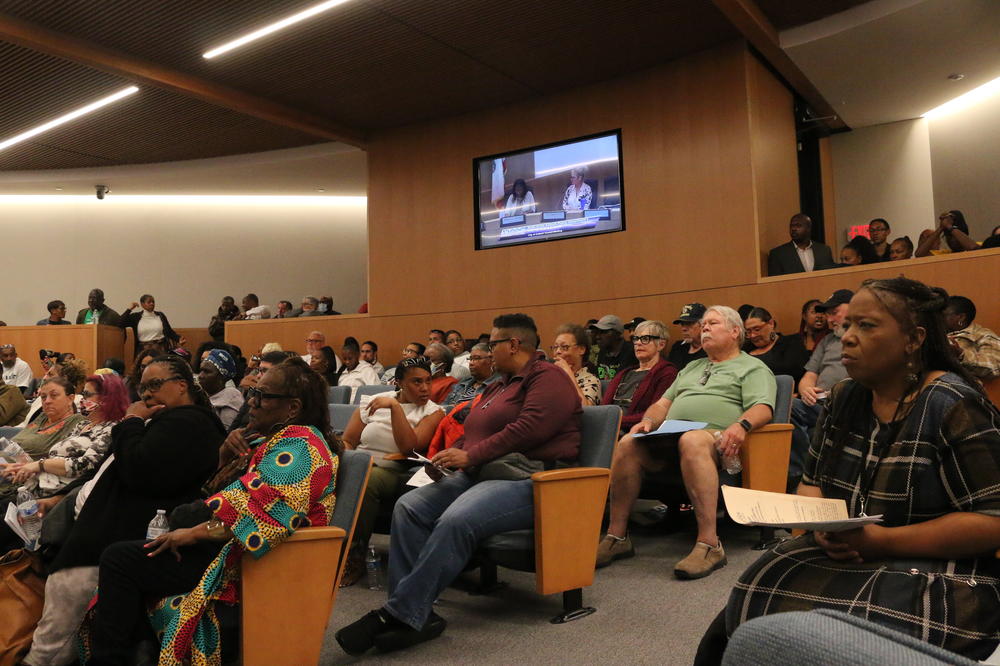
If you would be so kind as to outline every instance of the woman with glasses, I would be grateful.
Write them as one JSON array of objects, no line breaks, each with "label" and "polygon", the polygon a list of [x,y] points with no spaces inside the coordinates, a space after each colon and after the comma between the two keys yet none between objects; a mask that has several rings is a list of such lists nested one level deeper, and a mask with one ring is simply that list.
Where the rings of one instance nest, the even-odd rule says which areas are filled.
[{"label": "woman with glasses", "polygon": [[413,451],[425,452],[438,425],[444,416],[443,409],[430,399],[431,387],[431,372],[424,358],[403,359],[396,369],[398,390],[361,398],[361,405],[352,415],[343,435],[343,443],[346,448],[359,450],[372,457],[374,464],[360,511],[346,569],[341,583],[342,587],[353,585],[364,573],[364,553],[383,503],[393,503],[404,491],[410,465],[390,458],[405,457]]},{"label": "woman with glasses", "polygon": [[584,363],[584,355],[588,353],[589,339],[585,329],[581,326],[574,324],[564,324],[557,329],[554,343],[550,349],[555,365],[564,371],[575,384],[584,406],[591,406],[600,404],[601,396],[601,384],[597,377],[591,373]]},{"label": "woman with glasses", "polygon": [[144,371],[138,389],[142,400],[129,406],[122,421],[112,428],[110,451],[94,477],[80,487],[75,496],[68,497],[75,519],[63,544],[49,565],[43,614],[33,638],[32,648],[23,663],[35,666],[73,663],[76,657],[76,634],[98,581],[98,565],[105,550],[116,542],[143,538],[148,525],[159,509],[167,510],[201,497],[201,488],[218,464],[219,446],[226,435],[205,394],[195,382],[189,364],[179,356],[167,355],[155,358]]},{"label": "woman with glasses", "polygon": [[776,330],[777,325],[774,319],[766,309],[757,306],[749,312],[745,324],[747,343],[744,350],[756,357],[767,365],[774,375],[788,375],[793,377],[796,387],[804,372],[804,367],[810,357],[810,353],[806,350],[801,337],[794,335],[784,336]]},{"label": "woman with glasses", "polygon": [[626,433],[641,420],[647,408],[661,397],[677,376],[678,369],[663,357],[669,338],[669,333],[665,324],[657,320],[647,320],[637,325],[632,335],[631,341],[638,364],[619,372],[613,379],[605,391],[601,404],[620,406],[624,412],[621,425],[621,433]]},{"label": "woman with glasses", "polygon": [[[426,347],[422,344],[418,342],[411,342],[406,344],[401,354],[403,360],[423,357]],[[391,367],[386,370],[382,376],[382,383],[389,385],[395,385],[395,375],[396,367]]]},{"label": "woman with glasses", "polygon": [[300,527],[328,525],[333,513],[340,445],[330,428],[326,383],[299,358],[292,358],[268,370],[248,393],[251,409],[248,428],[232,432],[218,451],[219,468],[206,487],[209,496],[179,507],[171,515],[171,531],[150,541],[127,541],[108,547],[101,559],[98,602],[81,631],[87,661],[105,664],[133,663],[136,638],[148,633],[144,602],[153,597],[162,599],[149,615],[161,643],[161,663],[221,663],[221,644],[215,610],[219,602],[230,606],[238,602],[241,557],[248,552],[259,558],[278,547]]}]

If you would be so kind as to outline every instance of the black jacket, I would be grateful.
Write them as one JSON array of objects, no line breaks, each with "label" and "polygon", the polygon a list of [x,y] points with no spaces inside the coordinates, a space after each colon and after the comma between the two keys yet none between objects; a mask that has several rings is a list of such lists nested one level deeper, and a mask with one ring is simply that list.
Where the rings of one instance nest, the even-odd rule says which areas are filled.
[{"label": "black jacket", "polygon": [[[122,329],[131,328],[134,334],[134,350],[136,355],[141,347],[138,332],[138,325],[143,313],[142,309],[134,312],[129,309],[122,313],[119,326],[120,325]],[[164,336],[171,346],[176,346],[180,339],[178,335],[171,327],[166,317],[161,311],[152,312],[159,317],[162,323]]]},{"label": "black jacket", "polygon": [[49,568],[50,573],[64,568],[98,565],[101,553],[109,545],[118,541],[144,539],[148,524],[160,508],[168,513],[176,506],[200,498],[202,485],[217,468],[219,447],[225,436],[225,429],[211,408],[193,405],[173,408],[155,414],[146,425],[141,419],[129,418],[116,425],[112,431],[111,453],[116,456],[94,487],[63,546]]},{"label": "black jacket", "polygon": [[[806,272],[793,243],[789,241],[772,249],[768,254],[768,276]],[[816,241],[812,241],[812,247],[814,258],[814,270],[832,269],[835,265],[830,247]]]}]

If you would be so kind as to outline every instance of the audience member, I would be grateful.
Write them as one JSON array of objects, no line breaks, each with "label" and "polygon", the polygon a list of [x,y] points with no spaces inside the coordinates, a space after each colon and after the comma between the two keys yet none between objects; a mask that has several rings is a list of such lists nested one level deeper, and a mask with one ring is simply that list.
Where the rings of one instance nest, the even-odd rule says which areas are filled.
[{"label": "audience member", "polygon": [[453,368],[451,350],[441,343],[436,342],[428,345],[426,349],[426,356],[430,362],[431,378],[431,400],[439,404],[443,403],[451,389],[458,381],[451,373]]},{"label": "audience member", "polygon": [[536,212],[536,206],[532,191],[528,187],[524,179],[519,178],[514,181],[510,195],[507,199],[503,209],[499,213],[499,217],[502,218],[509,216],[526,214]]},{"label": "audience member", "polygon": [[919,246],[914,253],[914,257],[922,257],[930,255],[932,250],[936,250],[940,245],[940,239],[944,239],[951,253],[976,250],[980,247],[971,239],[966,221],[962,212],[957,210],[950,210],[942,213],[939,217],[939,223],[936,229],[922,232]]},{"label": "audience member", "polygon": [[[120,326],[124,329],[132,328],[135,338],[134,352],[136,356],[142,348],[151,348],[166,352],[179,344],[180,338],[170,326],[166,316],[161,312],[155,310],[155,298],[149,294],[143,294],[139,303],[134,302],[125,310],[121,314]],[[141,305],[141,312],[132,311]]]},{"label": "audience member", "polygon": [[1000,226],[996,226],[989,235],[982,243],[980,247],[986,249],[1000,247]]},{"label": "audience member", "polygon": [[[87,418],[75,412],[74,399],[77,390],[67,379],[59,377],[45,379],[39,390],[42,414],[13,437],[12,441],[16,443],[35,461],[45,458],[54,445],[76,434],[77,429]],[[0,483],[0,501],[11,501],[16,494],[18,486],[29,477],[28,473],[20,474],[9,474],[5,472],[6,480]],[[6,468],[19,472],[24,465],[11,465]],[[32,461],[31,468],[36,467]]]},{"label": "audience member", "polygon": [[595,366],[597,377],[601,380],[611,380],[622,369],[636,364],[636,360],[632,346],[624,341],[623,337],[624,327],[620,319],[614,315],[605,315],[592,326],[597,344],[599,348]]},{"label": "audience member", "polygon": [[253,293],[249,293],[242,299],[243,314],[237,317],[238,319],[253,320],[267,319],[271,318],[271,311],[268,305],[260,305],[259,299],[257,295]]},{"label": "audience member", "polygon": [[[141,382],[141,378],[146,368],[157,356],[156,350],[148,349],[141,351],[134,361],[133,370],[125,382],[129,391],[129,396],[131,403],[140,400],[139,392],[138,388]],[[194,370],[199,372],[200,366],[201,358],[199,353],[198,360],[198,367]]]},{"label": "audience member", "polygon": [[[83,392],[79,420],[71,426],[40,455],[32,462],[9,464],[2,474],[15,484],[20,485],[38,500],[59,495],[73,481],[96,470],[102,463],[109,449],[112,429],[124,416],[129,404],[124,382],[115,374],[87,376]],[[70,385],[64,378],[57,378],[46,382],[41,391],[58,394],[56,398],[48,401],[50,408],[44,418],[48,419],[54,403],[59,403]],[[20,540],[4,526],[5,539],[1,537],[3,551],[16,546]]]},{"label": "audience member", "polygon": [[[402,360],[420,357],[424,355],[426,348],[422,343],[416,342],[409,342],[401,352]],[[389,385],[395,385],[395,367],[389,367],[382,376],[382,383]]]},{"label": "audience member", "polygon": [[318,313],[319,300],[315,297],[310,295],[303,297],[300,307],[287,315],[289,317],[316,316],[322,313]]},{"label": "audience member", "polygon": [[755,306],[748,304],[743,304],[737,308],[737,313],[739,314],[741,321],[745,323],[748,317],[753,310]]},{"label": "audience member", "polygon": [[243,395],[237,388],[226,386],[227,381],[233,381],[236,377],[236,365],[234,359],[227,351],[220,349],[213,349],[200,365],[198,376],[198,383],[208,396],[213,409],[225,428],[228,430],[244,406],[244,400]]},{"label": "audience member", "polygon": [[472,399],[483,392],[487,386],[499,379],[499,375],[494,373],[492,359],[488,344],[478,342],[471,350],[468,367],[471,377],[454,384],[442,404],[442,406],[446,412],[450,412],[452,408],[459,404]]},{"label": "audience member", "polygon": [[96,288],[90,291],[87,299],[88,307],[80,310],[76,318],[75,324],[97,324],[120,327],[120,317],[117,312],[108,307],[105,302],[105,296],[103,290]]},{"label": "audience member", "polygon": [[47,309],[49,313],[48,317],[37,322],[36,325],[67,325],[71,322],[65,320],[66,312],[66,308],[65,303],[60,300],[54,300],[47,303]]},{"label": "audience member", "polygon": [[913,258],[914,248],[913,243],[907,235],[894,240],[890,246],[889,261],[895,261]]},{"label": "audience member", "polygon": [[822,303],[817,299],[811,299],[803,304],[799,332],[799,336],[806,350],[812,352],[816,346],[829,332],[825,313],[816,309]]},{"label": "audience member", "polygon": [[364,555],[382,505],[394,502],[405,490],[404,484],[408,477],[409,464],[386,458],[387,454],[409,456],[412,451],[425,452],[438,424],[444,416],[442,409],[430,399],[431,381],[430,369],[423,359],[403,359],[397,368],[397,390],[375,395],[368,401],[363,397],[361,405],[352,415],[343,435],[344,448],[362,451],[372,458],[374,466],[371,472],[360,511],[341,587],[353,585],[365,572]]},{"label": "audience member", "polygon": [[28,411],[28,406],[21,391],[17,386],[5,383],[0,377],[0,426],[17,426],[26,418]]},{"label": "audience member", "polygon": [[354,397],[358,387],[366,385],[377,385],[381,383],[380,377],[371,364],[360,359],[360,346],[355,338],[349,336],[344,342],[341,352],[343,363],[338,379],[338,385],[351,387],[351,401]]},{"label": "audience member", "polygon": [[850,516],[880,515],[882,521],[842,532],[814,532],[779,542],[742,574],[726,606],[703,640],[696,663],[719,663],[727,631],[758,616],[791,610],[830,609],[847,612],[977,661],[987,658],[998,645],[995,619],[1000,613],[1000,563],[994,554],[1000,544],[1000,431],[1000,415],[948,349],[942,314],[947,294],[906,278],[866,281],[851,302],[842,344],[850,379],[834,387],[809,450],[807,471],[799,488],[799,495],[844,500]]},{"label": "audience member", "polygon": [[112,370],[115,374],[124,379],[126,372],[126,366],[124,360],[116,357],[108,357],[102,363],[101,368],[106,368]]},{"label": "audience member", "polygon": [[981,380],[995,379],[1000,377],[1000,337],[993,331],[974,322],[977,312],[975,304],[968,298],[961,296],[950,296],[943,314],[949,343],[956,353],[963,367],[971,374]]},{"label": "audience member", "polygon": [[792,482],[801,476],[812,430],[830,391],[834,385],[846,378],[847,373],[842,361],[842,350],[841,339],[845,319],[853,292],[845,289],[835,291],[825,302],[816,306],[817,310],[825,313],[830,333],[817,344],[805,366],[803,375],[798,384],[799,398],[793,399],[791,419],[794,426],[788,476]]},{"label": "audience member", "polygon": [[235,304],[233,297],[229,296],[224,296],[216,314],[211,318],[208,331],[213,340],[220,342],[224,341],[225,329],[225,322],[239,318],[240,310]]},{"label": "audience member", "polygon": [[[701,578],[726,564],[726,556],[716,530],[719,484],[718,467],[722,458],[738,455],[748,432],[771,421],[776,392],[775,377],[762,362],[741,351],[744,340],[744,328],[737,311],[725,306],[708,307],[701,322],[703,345],[708,357],[690,363],[615,448],[611,474],[611,506],[608,532],[598,548],[597,566],[604,566],[617,559],[634,555],[634,548],[627,532],[628,517],[638,496],[644,471],[657,472],[678,463],[688,495],[694,507],[698,528],[697,541],[690,554],[675,565],[674,575],[683,579]],[[707,423],[707,429],[637,440],[633,435],[655,431],[666,418]]]},{"label": "audience member", "polygon": [[446,338],[445,343],[452,351],[454,356],[453,363],[468,369],[469,361],[470,352],[465,349],[465,339],[459,331],[453,329],[446,332]]},{"label": "audience member", "polygon": [[679,326],[683,338],[672,345],[667,357],[671,364],[680,371],[690,362],[707,357],[706,352],[702,349],[701,340],[701,328],[700,321],[706,310],[705,306],[700,303],[691,303],[684,306],[678,318],[672,323]]},{"label": "audience member", "polygon": [[[398,649],[437,637],[445,629],[445,620],[434,612],[433,603],[465,568],[480,541],[496,533],[531,528],[534,520],[533,493],[529,470],[518,478],[503,473],[512,469],[500,462],[501,471],[488,464],[516,451],[525,468],[537,470],[576,460],[579,451],[581,410],[579,397],[562,372],[537,352],[538,336],[533,319],[520,313],[496,317],[490,343],[496,368],[504,376],[484,391],[480,403],[466,418],[464,436],[451,447],[437,453],[426,471],[439,481],[415,489],[401,497],[394,508],[390,542],[388,599],[384,606],[337,632],[336,639],[345,651],[356,656],[375,646],[384,651]],[[456,470],[442,478],[440,469]],[[478,481],[468,470],[478,469]]]},{"label": "audience member", "polygon": [[361,360],[365,361],[371,364],[373,368],[380,377],[384,374],[385,370],[384,366],[378,361],[378,345],[373,341],[369,340],[362,343],[360,349]]},{"label": "audience member", "polygon": [[18,387],[25,393],[29,387],[33,378],[33,373],[28,363],[18,357],[17,350],[13,344],[4,344],[0,346],[0,364],[2,364],[2,379],[4,383]]},{"label": "audience member", "polygon": [[883,218],[874,218],[869,222],[868,229],[868,236],[877,256],[879,261],[888,261],[890,258],[890,246],[888,242],[888,235],[892,231],[888,221]]},{"label": "audience member", "polygon": [[444,344],[446,340],[446,335],[444,331],[440,329],[431,329],[428,333],[428,346],[433,343],[437,342],[438,343]]},{"label": "audience member", "polygon": [[300,527],[327,525],[332,517],[340,446],[330,429],[325,383],[297,358],[270,369],[250,393],[254,405],[248,430],[261,435],[248,443],[241,432],[231,433],[219,453],[219,469],[209,484],[210,498],[198,499],[183,507],[187,524],[172,523],[173,530],[150,542],[136,541],[113,544],[101,556],[98,600],[92,616],[82,630],[83,661],[97,663],[131,663],[136,634],[149,633],[143,601],[169,595],[153,610],[153,623],[161,644],[161,661],[220,663],[220,640],[204,641],[201,636],[217,635],[216,600],[238,601],[240,555],[253,550],[262,556],[278,547]]},{"label": "audience member", "polygon": [[670,338],[666,325],[657,320],[648,320],[640,323],[637,327],[631,341],[638,364],[622,370],[611,381],[603,395],[602,404],[611,404],[619,406],[623,411],[620,434],[625,434],[639,421],[650,405],[661,397],[677,377],[678,369],[662,355]]},{"label": "audience member", "polygon": [[789,224],[790,242],[776,247],[770,250],[768,256],[768,275],[779,275],[827,269],[835,266],[831,250],[827,245],[811,239],[811,218],[801,212],[792,216]]},{"label": "audience member", "polygon": [[745,348],[748,353],[761,361],[776,375],[790,375],[796,386],[803,375],[805,363],[810,359],[810,353],[805,348],[799,335],[783,335],[777,331],[777,324],[771,314],[764,308],[756,307],[750,313],[745,322],[747,340],[749,344]]},{"label": "audience member", "polygon": [[627,342],[631,342],[631,337],[637,325],[647,319],[638,316],[624,323],[623,339]]},{"label": "audience member", "polygon": [[[54,363],[48,369],[42,381],[60,377],[66,379],[72,388],[75,409],[79,410],[81,403],[80,391],[84,388],[84,384],[88,371],[85,361],[78,359],[71,359],[66,361]],[[36,419],[42,412],[42,399],[40,395],[35,397],[30,404],[24,420],[18,426],[23,428]]]},{"label": "audience member", "polygon": [[584,406],[591,406],[600,404],[601,394],[601,383],[589,370],[585,365],[583,358],[587,351],[588,339],[586,331],[581,326],[574,324],[564,324],[557,329],[554,343],[550,348],[555,365],[564,371],[574,383]]},{"label": "audience member", "polygon": [[873,264],[881,261],[873,245],[869,239],[861,235],[856,235],[843,248],[841,254],[841,265],[848,265]]},{"label": "audience member", "polygon": [[333,299],[329,296],[321,296],[316,310],[321,314],[326,315],[337,315],[341,314],[340,312],[335,310],[333,306]]},{"label": "audience member", "polygon": [[[319,331],[311,331],[305,341],[306,347],[306,353],[301,357],[307,365],[311,365],[311,357],[314,352],[322,348],[326,342],[325,335]],[[340,359],[334,352],[334,356],[336,363],[332,370],[339,371],[342,364]]]},{"label": "audience member", "polygon": [[[340,371],[336,370],[337,362],[337,357],[331,346],[324,346],[310,355],[309,367],[327,381],[328,386],[337,386],[340,380]],[[342,372],[345,366],[341,366]]]},{"label": "audience member", "polygon": [[[270,351],[263,352],[256,368],[249,372],[241,381],[240,388],[249,394],[249,389],[257,387],[260,378],[271,368],[282,363],[290,357],[288,353],[283,351]],[[245,428],[249,422],[251,405],[251,400],[245,400],[242,407],[229,428],[229,432],[239,428]]]},{"label": "audience member", "polygon": [[293,306],[291,302],[286,300],[282,300],[277,303],[275,316],[273,318],[287,318],[292,316]]},{"label": "audience member", "polygon": [[581,211],[591,208],[593,204],[593,192],[591,186],[585,182],[587,170],[586,166],[581,165],[573,168],[570,173],[570,183],[566,189],[563,197],[561,206],[564,211]]}]

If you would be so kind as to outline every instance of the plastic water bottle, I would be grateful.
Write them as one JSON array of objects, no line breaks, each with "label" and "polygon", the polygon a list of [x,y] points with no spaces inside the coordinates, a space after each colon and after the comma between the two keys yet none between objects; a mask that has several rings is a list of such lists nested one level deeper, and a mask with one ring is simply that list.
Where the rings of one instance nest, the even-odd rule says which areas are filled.
[{"label": "plastic water bottle", "polygon": [[732,455],[724,455],[721,443],[721,432],[715,432],[715,440],[716,446],[722,461],[722,466],[729,475],[734,476],[740,474],[742,470],[742,462],[739,453]]},{"label": "plastic water bottle", "polygon": [[22,487],[18,493],[17,506],[19,521],[26,536],[25,549],[30,550],[36,550],[38,547],[38,539],[40,534],[42,518],[38,515],[39,507],[38,503],[32,494]]},{"label": "plastic water bottle", "polygon": [[11,462],[31,462],[31,458],[17,443],[0,436],[0,456]]},{"label": "plastic water bottle", "polygon": [[366,561],[366,568],[368,589],[377,591],[382,589],[380,582],[380,559],[374,547],[369,547],[367,552]]},{"label": "plastic water bottle", "polygon": [[147,527],[146,540],[149,541],[153,540],[160,536],[169,532],[169,524],[167,519],[165,510],[159,509],[156,514]]}]

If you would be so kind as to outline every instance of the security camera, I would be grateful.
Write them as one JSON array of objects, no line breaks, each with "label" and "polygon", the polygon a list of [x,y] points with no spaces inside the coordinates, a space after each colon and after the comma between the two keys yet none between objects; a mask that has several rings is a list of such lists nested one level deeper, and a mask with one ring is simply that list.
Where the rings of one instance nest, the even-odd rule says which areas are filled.
[{"label": "security camera", "polygon": [[98,200],[103,200],[107,194],[111,192],[108,186],[104,185],[95,185],[96,192],[96,196]]}]

